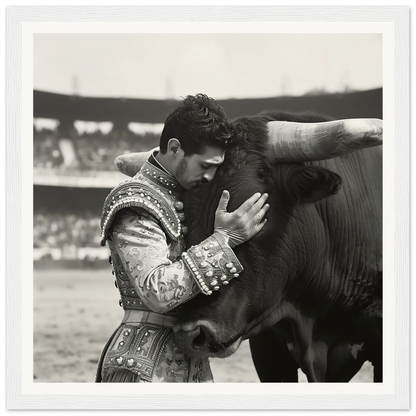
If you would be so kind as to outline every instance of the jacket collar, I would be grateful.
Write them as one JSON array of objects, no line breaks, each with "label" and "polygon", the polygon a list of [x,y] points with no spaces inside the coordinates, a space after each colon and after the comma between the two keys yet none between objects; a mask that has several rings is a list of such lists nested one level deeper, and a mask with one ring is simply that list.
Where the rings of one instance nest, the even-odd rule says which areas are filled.
[{"label": "jacket collar", "polygon": [[140,173],[150,181],[154,183],[159,187],[166,189],[170,193],[174,193],[178,198],[183,189],[176,179],[165,169],[158,163],[153,154],[152,154],[142,167]]}]

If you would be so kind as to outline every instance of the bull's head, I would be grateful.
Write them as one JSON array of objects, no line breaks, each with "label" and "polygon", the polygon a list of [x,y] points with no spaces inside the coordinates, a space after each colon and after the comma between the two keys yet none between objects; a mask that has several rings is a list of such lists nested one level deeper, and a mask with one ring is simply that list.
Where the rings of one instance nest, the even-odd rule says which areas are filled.
[{"label": "bull's head", "polygon": [[[319,119],[312,119],[305,123],[290,121],[278,121],[273,117],[265,115],[261,117],[242,118],[235,121],[236,142],[233,148],[228,151],[223,165],[219,168],[213,181],[185,194],[183,198],[189,234],[188,246],[195,244],[212,234],[215,211],[222,191],[226,189],[232,194],[228,208],[231,212],[255,192],[268,192],[271,208],[267,214],[268,221],[263,230],[248,242],[235,248],[236,255],[244,266],[244,272],[229,285],[209,296],[200,295],[183,305],[179,321],[175,328],[175,341],[186,354],[225,357],[235,352],[242,340],[254,334],[261,328],[271,325],[279,320],[283,311],[290,314],[292,306],[299,301],[294,294],[300,292],[295,288],[307,289],[308,282],[301,279],[304,270],[313,271],[317,266],[314,262],[326,248],[319,244],[320,238],[325,231],[321,224],[302,221],[309,212],[316,212],[316,202],[337,192],[341,184],[341,177],[321,166],[312,166],[304,162],[334,158],[356,150],[381,144],[383,123],[379,120],[350,120],[318,122]],[[141,162],[137,154],[120,157],[116,162],[119,169],[130,175],[135,174]],[[302,248],[303,235],[310,235],[312,239],[307,254]],[[301,299],[304,305],[308,306],[308,299]],[[293,313],[299,313],[294,307]]]},{"label": "bull's head", "polygon": [[[299,219],[304,215],[300,211],[315,210],[312,203],[336,193],[342,182],[338,175],[321,167],[307,166],[301,163],[275,163],[269,156],[264,120],[251,117],[237,120],[235,126],[237,141],[234,147],[227,152],[226,159],[218,171],[213,181],[183,196],[189,234],[188,245],[194,245],[213,233],[214,215],[222,190],[227,189],[232,194],[228,210],[232,211],[255,192],[268,192],[271,208],[267,214],[268,222],[261,232],[248,242],[234,249],[245,271],[229,285],[209,296],[199,296],[183,305],[179,322],[175,329],[175,338],[178,345],[186,354],[225,357],[235,352],[241,341],[255,333],[258,329],[276,322],[279,318],[278,314],[281,309],[278,299],[287,298],[289,287],[287,282],[300,275],[303,269],[311,267],[305,254],[298,247],[305,234],[311,234],[312,224],[302,223]],[[315,246],[316,256],[323,247]]]}]

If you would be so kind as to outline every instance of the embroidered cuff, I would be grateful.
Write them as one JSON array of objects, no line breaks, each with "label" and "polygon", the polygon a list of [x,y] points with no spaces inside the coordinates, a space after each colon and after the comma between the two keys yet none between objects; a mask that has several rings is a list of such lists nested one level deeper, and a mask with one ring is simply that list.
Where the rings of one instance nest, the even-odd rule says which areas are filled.
[{"label": "embroidered cuff", "polygon": [[226,243],[226,241],[220,233],[215,233],[199,244],[190,248],[182,254],[182,258],[190,270],[200,289],[206,295],[211,295],[213,290],[219,290],[222,285],[227,285],[232,278],[238,277],[243,268],[233,251]]}]

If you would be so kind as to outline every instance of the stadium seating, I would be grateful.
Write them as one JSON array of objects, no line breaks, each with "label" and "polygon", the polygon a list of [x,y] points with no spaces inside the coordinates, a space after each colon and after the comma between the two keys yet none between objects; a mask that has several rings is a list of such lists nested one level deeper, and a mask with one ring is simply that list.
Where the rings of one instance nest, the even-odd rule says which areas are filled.
[{"label": "stadium seating", "polygon": [[100,218],[97,213],[87,212],[81,214],[69,213],[51,213],[46,211],[34,212],[34,247],[38,248],[43,247],[63,247],[68,244],[73,244],[78,247],[93,246],[99,246],[100,228],[99,230]]},{"label": "stadium seating", "polygon": [[145,151],[157,146],[159,136],[150,132],[143,135],[136,134],[130,131],[111,131],[105,134],[98,130],[92,133],[85,132],[81,134],[75,133],[69,138],[60,136],[58,130],[43,129],[39,131],[34,128],[34,167],[53,169],[63,171],[73,170],[74,171],[110,171],[115,170],[113,162],[116,157],[121,154],[133,151]]}]

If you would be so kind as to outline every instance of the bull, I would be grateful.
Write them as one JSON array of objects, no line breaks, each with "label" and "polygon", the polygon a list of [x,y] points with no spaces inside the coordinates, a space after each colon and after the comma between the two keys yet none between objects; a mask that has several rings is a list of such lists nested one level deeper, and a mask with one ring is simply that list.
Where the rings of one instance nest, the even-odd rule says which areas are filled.
[{"label": "bull", "polygon": [[[372,120],[363,128],[371,134],[359,134],[366,121],[333,121],[320,115],[265,112],[253,117],[240,117],[234,121],[236,139],[213,181],[183,195],[186,220],[189,229],[188,246],[195,244],[212,234],[215,211],[222,191],[226,189],[232,194],[228,208],[231,212],[255,192],[268,192],[271,209],[267,212],[268,223],[258,235],[234,249],[245,271],[230,284],[209,296],[199,295],[182,306],[179,321],[174,329],[176,343],[186,354],[214,357],[228,357],[236,351],[243,340],[249,340],[253,361],[261,382],[297,382],[299,367],[310,382],[348,382],[360,369],[366,360],[374,365],[374,382],[382,382],[382,155],[378,140],[382,133],[381,120]],[[279,138],[271,142],[270,137]]]}]

